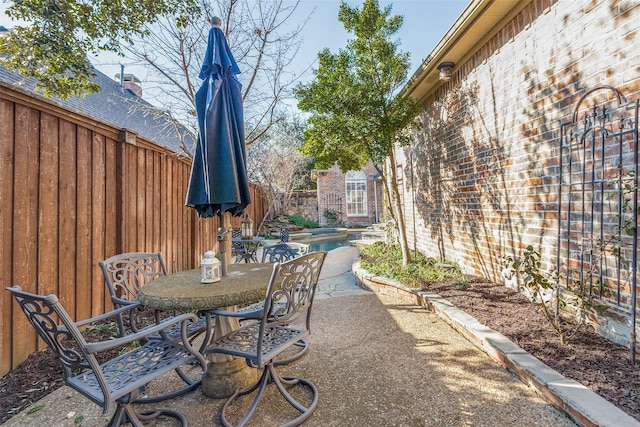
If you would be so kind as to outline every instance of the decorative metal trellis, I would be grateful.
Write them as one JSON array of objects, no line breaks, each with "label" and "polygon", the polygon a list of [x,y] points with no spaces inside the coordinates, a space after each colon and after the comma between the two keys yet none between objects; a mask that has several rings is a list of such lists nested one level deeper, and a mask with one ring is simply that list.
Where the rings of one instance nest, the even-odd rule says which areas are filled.
[{"label": "decorative metal trellis", "polygon": [[570,122],[561,124],[558,199],[558,223],[557,270],[565,288],[588,297],[599,304],[628,312],[630,359],[635,360],[637,302],[638,174],[638,100],[628,102],[618,89],[610,86],[599,86],[587,91],[577,103]]},{"label": "decorative metal trellis", "polygon": [[320,201],[320,211],[319,213],[320,223],[324,224],[328,222],[329,220],[326,215],[326,211],[330,211],[334,212],[340,216],[342,215],[343,207],[343,198],[338,194],[330,193],[323,196]]}]

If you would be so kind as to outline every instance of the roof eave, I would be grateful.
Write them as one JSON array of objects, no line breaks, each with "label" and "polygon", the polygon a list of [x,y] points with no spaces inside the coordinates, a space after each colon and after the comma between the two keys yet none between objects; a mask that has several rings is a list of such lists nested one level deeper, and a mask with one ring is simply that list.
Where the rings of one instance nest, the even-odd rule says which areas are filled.
[{"label": "roof eave", "polygon": [[467,59],[476,50],[476,46],[485,42],[501,28],[499,24],[510,19],[530,2],[517,0],[472,0],[444,36],[438,43],[401,90],[401,96],[409,96],[419,101],[423,100],[431,94],[440,83],[438,65],[443,62],[454,62],[457,67]]}]

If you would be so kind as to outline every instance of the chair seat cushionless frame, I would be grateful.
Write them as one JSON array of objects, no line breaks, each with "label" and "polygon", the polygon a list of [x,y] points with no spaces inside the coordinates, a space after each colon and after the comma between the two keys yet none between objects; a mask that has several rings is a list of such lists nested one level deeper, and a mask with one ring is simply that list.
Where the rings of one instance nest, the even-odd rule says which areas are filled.
[{"label": "chair seat cushionless frame", "polygon": [[[200,382],[195,382],[179,390],[149,399],[139,399],[141,391],[151,382],[166,373],[188,365],[199,365],[200,374],[206,370],[206,359],[192,347],[187,338],[187,322],[197,320],[194,314],[183,314],[121,337],[99,342],[87,342],[80,331],[80,327],[119,316],[131,310],[136,310],[136,306],[127,306],[81,322],[73,322],[55,295],[42,296],[26,292],[16,285],[8,288],[38,334],[57,355],[63,367],[63,378],[66,384],[102,407],[104,415],[109,413],[115,403],[117,409],[107,426],[116,426],[129,422],[136,427],[142,425],[141,421],[164,415],[176,418],[186,427],[187,423],[185,416],[175,410],[158,409],[136,412],[131,404],[166,400],[193,390]],[[179,326],[182,338],[179,343],[162,340],[147,340],[150,336],[163,332],[175,325]],[[98,362],[97,354],[112,349],[122,349],[117,356],[102,363]]]},{"label": "chair seat cushionless frame", "polygon": [[[274,384],[281,395],[299,414],[284,425],[289,426],[298,425],[310,417],[318,402],[318,393],[314,384],[308,380],[296,377],[281,377],[274,368],[274,359],[310,334],[309,329],[311,310],[319,275],[327,252],[314,252],[282,263],[275,263],[259,321],[239,328],[215,341],[206,349],[206,353],[220,353],[245,358],[248,364],[263,369],[261,377],[255,384],[236,392],[225,404],[222,410],[221,419],[224,426],[233,425],[228,418],[229,409],[234,402],[244,396],[256,393],[253,402],[236,425],[241,426],[245,425],[257,408],[264,391],[269,384]],[[308,397],[308,402],[300,403],[288,390],[295,386],[305,387]]]}]

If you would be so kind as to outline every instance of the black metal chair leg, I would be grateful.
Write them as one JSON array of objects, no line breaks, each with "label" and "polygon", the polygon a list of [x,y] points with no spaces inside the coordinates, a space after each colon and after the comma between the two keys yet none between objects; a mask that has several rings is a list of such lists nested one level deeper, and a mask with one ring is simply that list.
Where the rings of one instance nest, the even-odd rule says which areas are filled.
[{"label": "black metal chair leg", "polygon": [[163,415],[169,417],[175,418],[180,421],[181,425],[184,427],[188,427],[188,421],[184,415],[174,410],[166,409],[155,409],[137,412],[132,408],[130,404],[125,404],[123,403],[118,405],[116,411],[110,421],[104,427],[117,427],[121,425],[125,422],[129,422],[134,427],[144,427],[142,421],[147,421]]},{"label": "black metal chair leg", "polygon": [[174,418],[180,421],[182,427],[188,427],[188,422],[185,416],[181,413],[177,411],[169,409],[160,409],[158,410],[149,410],[136,413],[136,414],[140,420],[145,421],[156,418],[161,415],[169,417]]},{"label": "black metal chair leg", "polygon": [[[308,419],[316,408],[318,403],[318,393],[317,389],[313,383],[307,380],[296,377],[280,377],[275,370],[273,365],[266,365],[259,381],[237,392],[229,398],[223,407],[221,417],[221,421],[225,427],[234,427],[226,418],[227,409],[239,398],[250,394],[257,390],[256,395],[252,403],[243,417],[236,426],[239,427],[244,426],[250,418],[257,407],[264,391],[269,383],[274,383],[282,396],[301,414],[280,427],[289,427],[298,426]],[[285,386],[296,385],[298,384],[303,385],[310,389],[313,397],[309,406],[304,406],[288,393]]]},{"label": "black metal chair leg", "polygon": [[289,357],[280,359],[276,358],[273,363],[274,366],[280,366],[285,365],[297,360],[305,354],[308,350],[308,342],[304,339],[303,339],[296,342],[293,346],[299,349],[296,353]]},{"label": "black metal chair leg", "polygon": [[161,402],[162,401],[175,398],[194,390],[201,384],[201,378],[196,380],[190,377],[185,373],[183,368],[178,368],[174,370],[186,385],[182,388],[175,391],[171,393],[164,394],[159,396],[137,398],[136,403],[144,404]]}]

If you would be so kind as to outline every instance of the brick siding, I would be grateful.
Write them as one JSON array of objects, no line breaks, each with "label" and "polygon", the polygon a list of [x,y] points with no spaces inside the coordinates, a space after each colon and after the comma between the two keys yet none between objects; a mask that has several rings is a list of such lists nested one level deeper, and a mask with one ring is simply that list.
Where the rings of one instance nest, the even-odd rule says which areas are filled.
[{"label": "brick siding", "polygon": [[361,216],[346,216],[346,197],[345,176],[336,165],[327,170],[318,172],[317,186],[318,196],[318,210],[320,217],[319,223],[326,226],[329,222],[325,215],[326,208],[332,209],[337,212],[342,223],[347,227],[357,227],[370,225],[378,221],[382,214],[382,187],[383,183],[375,180],[377,172],[371,161],[361,169],[365,172],[367,183],[367,215]]},{"label": "brick siding", "polygon": [[[587,89],[600,85],[617,87],[629,100],[638,98],[640,89],[640,3],[631,1],[601,0],[538,0],[531,2],[458,65],[452,79],[444,83],[424,101],[422,114],[423,129],[415,134],[412,147],[397,150],[399,162],[404,174],[403,187],[409,244],[428,255],[455,261],[467,272],[505,283],[503,258],[507,256],[519,257],[527,244],[542,249],[544,271],[555,263],[557,235],[557,188],[560,123],[570,117],[577,102]],[[614,329],[620,327],[601,319],[600,326],[615,335]],[[623,342],[628,331],[622,326],[622,335],[613,338]]]}]

